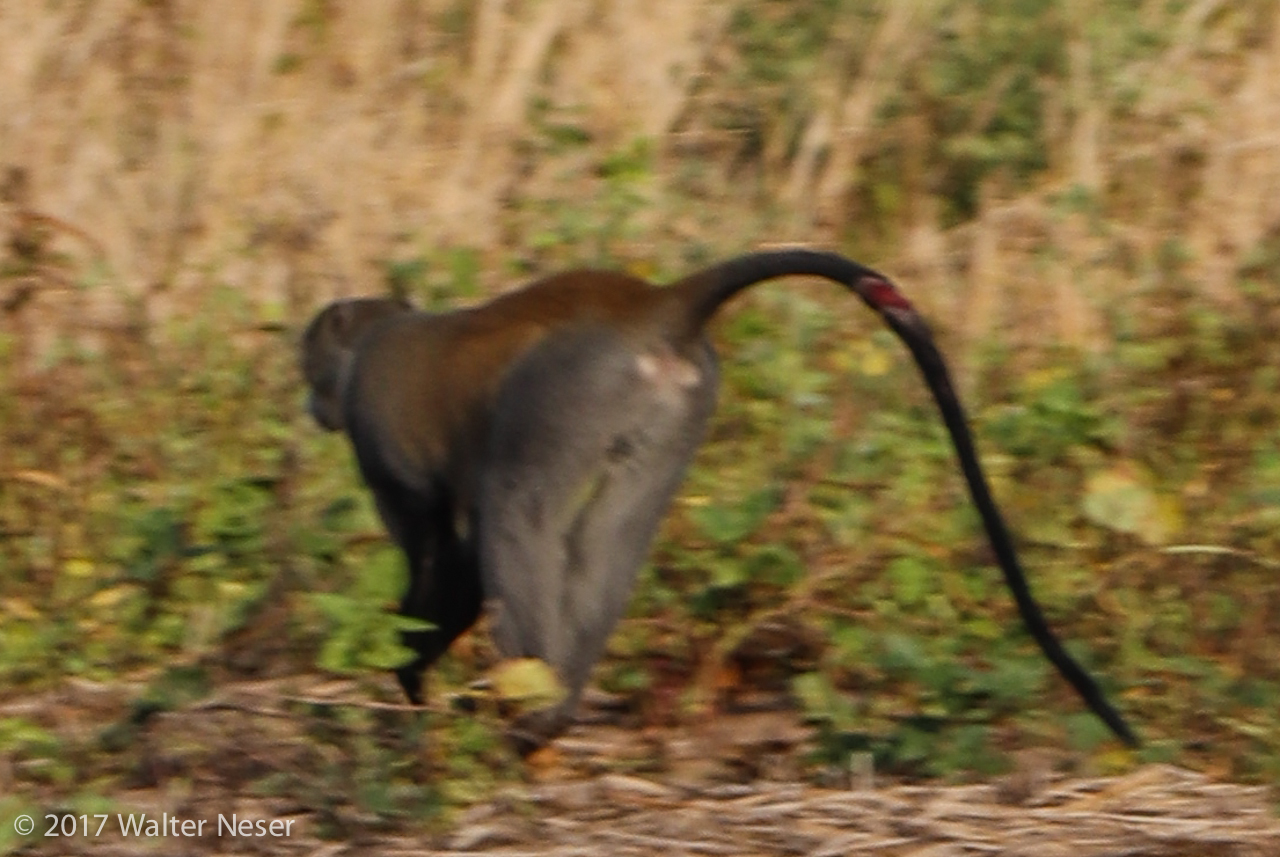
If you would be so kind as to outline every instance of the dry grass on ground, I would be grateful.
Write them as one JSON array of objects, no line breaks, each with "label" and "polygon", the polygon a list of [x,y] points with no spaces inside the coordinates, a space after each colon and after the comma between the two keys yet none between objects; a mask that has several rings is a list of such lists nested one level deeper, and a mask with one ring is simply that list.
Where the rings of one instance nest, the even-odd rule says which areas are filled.
[{"label": "dry grass on ground", "polygon": [[[1145,766],[1119,777],[1069,778],[1055,774],[1046,756],[1029,755],[1020,769],[991,783],[952,786],[879,783],[870,771],[852,771],[843,788],[823,788],[769,776],[744,778],[734,772],[794,753],[804,732],[791,713],[720,717],[718,733],[741,739],[707,742],[706,730],[688,726],[643,734],[605,724],[579,725],[527,769],[525,785],[509,786],[430,833],[410,833],[348,807],[301,806],[295,798],[254,797],[249,784],[267,774],[311,778],[320,748],[302,733],[298,703],[367,706],[367,693],[348,682],[288,682],[227,684],[210,700],[154,718],[139,736],[133,787],[116,791],[109,812],[210,820],[236,813],[238,818],[293,819],[293,836],[277,838],[197,837],[179,840],[182,853],[448,855],[632,857],[678,854],[739,856],[764,855],[931,857],[972,854],[1083,857],[1123,854],[1129,857],[1269,857],[1280,852],[1280,820],[1273,814],[1267,788],[1216,783],[1199,773],[1164,765]],[[124,717],[129,696],[120,688],[79,683],[19,706],[24,717],[58,724],[67,735]],[[103,836],[38,841],[29,853],[103,856],[137,854],[138,840],[119,836],[112,825]]]}]

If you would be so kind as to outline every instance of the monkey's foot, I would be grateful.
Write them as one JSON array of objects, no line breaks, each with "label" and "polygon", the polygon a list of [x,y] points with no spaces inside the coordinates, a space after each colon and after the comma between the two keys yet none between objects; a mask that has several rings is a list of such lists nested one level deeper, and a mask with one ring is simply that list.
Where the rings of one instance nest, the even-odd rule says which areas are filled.
[{"label": "monkey's foot", "polygon": [[424,705],[423,682],[423,668],[415,664],[411,664],[396,670],[396,677],[410,703],[419,706]]}]

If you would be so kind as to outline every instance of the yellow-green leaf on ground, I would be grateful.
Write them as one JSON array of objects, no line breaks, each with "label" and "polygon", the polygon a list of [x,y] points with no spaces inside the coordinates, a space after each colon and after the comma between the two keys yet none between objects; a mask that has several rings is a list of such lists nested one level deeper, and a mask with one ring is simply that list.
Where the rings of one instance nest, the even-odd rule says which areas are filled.
[{"label": "yellow-green leaf on ground", "polygon": [[519,704],[522,708],[535,709],[553,706],[563,700],[567,693],[553,668],[543,660],[535,658],[523,658],[504,661],[493,668],[489,674],[496,696],[502,700]]},{"label": "yellow-green leaf on ground", "polygon": [[1136,536],[1148,544],[1161,545],[1166,543],[1182,529],[1181,508],[1173,497],[1160,495],[1155,488],[1155,481],[1151,474],[1139,465],[1124,461],[1092,474],[1087,481],[1082,506],[1085,516],[1094,523],[1111,530]]}]

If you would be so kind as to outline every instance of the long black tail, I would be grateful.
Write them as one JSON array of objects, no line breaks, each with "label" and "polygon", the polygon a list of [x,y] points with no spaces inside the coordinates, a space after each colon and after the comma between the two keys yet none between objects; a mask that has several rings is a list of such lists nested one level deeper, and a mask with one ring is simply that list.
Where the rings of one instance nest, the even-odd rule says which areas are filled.
[{"label": "long black tail", "polygon": [[961,469],[1003,573],[1029,631],[1047,657],[1090,707],[1126,745],[1137,746],[1139,741],[1116,709],[1111,705],[1092,677],[1068,654],[1047,623],[1030,590],[1007,527],[992,496],[978,458],[962,406],[955,391],[945,361],[935,345],[929,328],[909,302],[885,276],[836,254],[799,249],[750,253],[703,270],[675,283],[684,312],[683,334],[690,339],[697,335],[725,301],[741,291],[763,281],[787,275],[812,275],[842,283],[878,313],[910,350],[940,410],[960,462]]}]

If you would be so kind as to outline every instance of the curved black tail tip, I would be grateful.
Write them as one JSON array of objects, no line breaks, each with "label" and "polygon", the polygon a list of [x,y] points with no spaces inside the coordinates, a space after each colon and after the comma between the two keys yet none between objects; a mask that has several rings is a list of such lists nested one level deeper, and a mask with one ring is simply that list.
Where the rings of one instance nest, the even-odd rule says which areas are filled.
[{"label": "curved black tail tip", "polygon": [[1115,733],[1125,745],[1132,749],[1137,749],[1142,746],[1142,742],[1127,724],[1122,720],[1117,718],[1116,722],[1109,724]]},{"label": "curved black tail tip", "polygon": [[1135,749],[1140,747],[1142,743],[1125,720],[1102,696],[1095,688],[1095,692],[1085,695],[1085,700],[1092,712],[1104,722],[1114,734],[1118,738],[1127,746]]}]

